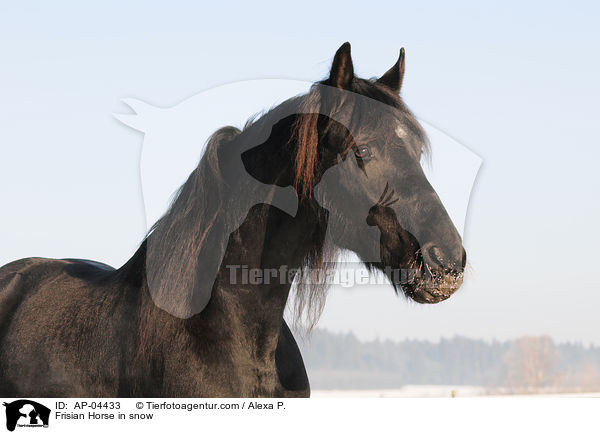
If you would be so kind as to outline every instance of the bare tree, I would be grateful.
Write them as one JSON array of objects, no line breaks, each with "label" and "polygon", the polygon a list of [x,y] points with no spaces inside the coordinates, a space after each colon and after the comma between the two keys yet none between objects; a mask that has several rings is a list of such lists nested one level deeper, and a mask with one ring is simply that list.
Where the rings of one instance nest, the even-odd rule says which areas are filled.
[{"label": "bare tree", "polygon": [[545,336],[537,337],[523,337],[514,341],[506,356],[507,371],[509,383],[514,391],[533,393],[543,388],[549,388],[555,386],[557,378],[557,368],[558,354],[552,338]]}]

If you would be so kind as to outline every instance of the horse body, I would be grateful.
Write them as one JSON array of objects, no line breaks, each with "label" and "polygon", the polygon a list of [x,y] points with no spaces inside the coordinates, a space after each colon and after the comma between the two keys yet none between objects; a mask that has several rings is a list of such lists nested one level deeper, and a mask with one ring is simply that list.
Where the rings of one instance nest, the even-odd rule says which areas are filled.
[{"label": "horse body", "polygon": [[[271,252],[281,253],[290,239],[286,234],[262,233],[257,228],[267,221],[279,227],[287,225],[286,232],[298,232],[303,215],[293,218],[274,207],[263,205],[252,209],[243,225],[232,235],[210,302],[202,314],[186,319],[180,319],[159,309],[152,300],[145,279],[146,242],[128,263],[118,270],[81,260],[22,259],[0,269],[0,305],[4,308],[0,363],[0,396],[134,396],[213,397],[232,396],[293,397],[309,395],[308,379],[297,345],[282,317],[290,285],[274,282],[270,285],[258,285],[250,291],[241,291],[229,282],[229,263],[241,264],[239,242],[248,247],[257,242],[268,245]],[[242,261],[250,267],[259,267],[262,259],[260,254],[253,257],[245,256]],[[279,262],[295,264],[289,254],[278,256]]]}]

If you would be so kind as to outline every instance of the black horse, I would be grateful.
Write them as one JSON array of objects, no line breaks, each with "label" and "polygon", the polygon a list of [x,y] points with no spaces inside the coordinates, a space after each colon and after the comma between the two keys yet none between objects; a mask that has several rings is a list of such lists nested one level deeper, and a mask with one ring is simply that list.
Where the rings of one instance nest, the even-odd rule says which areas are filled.
[{"label": "black horse", "polygon": [[[118,270],[89,260],[28,258],[0,268],[0,396],[38,396],[307,397],[310,393],[308,378],[296,342],[282,317],[294,279],[299,309],[318,317],[328,282],[312,280],[313,272],[331,269],[336,251],[353,250],[373,272],[386,272],[396,289],[419,303],[436,303],[447,298],[461,286],[466,257],[462,241],[420,165],[421,155],[427,151],[427,136],[399,97],[404,71],[404,50],[395,65],[379,79],[365,80],[354,76],[349,43],[343,44],[336,53],[328,79],[315,84],[308,94],[290,99],[240,130],[225,126],[213,135],[199,164],[179,192],[168,211],[153,228],[132,258]],[[292,190],[293,211],[284,211],[277,203],[289,201]]]}]

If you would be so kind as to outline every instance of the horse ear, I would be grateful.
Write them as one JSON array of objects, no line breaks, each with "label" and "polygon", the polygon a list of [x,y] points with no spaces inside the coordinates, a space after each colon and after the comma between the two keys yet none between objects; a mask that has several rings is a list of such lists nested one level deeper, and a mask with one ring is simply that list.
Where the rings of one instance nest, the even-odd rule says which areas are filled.
[{"label": "horse ear", "polygon": [[337,51],[334,57],[329,77],[326,83],[341,89],[348,89],[354,77],[354,73],[351,55],[351,46],[349,42],[345,42]]},{"label": "horse ear", "polygon": [[401,48],[399,57],[397,61],[381,78],[376,82],[384,85],[392,90],[398,94],[401,88],[405,69],[405,52],[404,48]]}]

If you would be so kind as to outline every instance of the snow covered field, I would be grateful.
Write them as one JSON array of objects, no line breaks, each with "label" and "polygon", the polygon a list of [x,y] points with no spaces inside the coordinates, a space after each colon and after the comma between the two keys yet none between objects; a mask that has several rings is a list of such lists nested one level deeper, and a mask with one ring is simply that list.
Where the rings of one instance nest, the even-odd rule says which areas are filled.
[{"label": "snow covered field", "polygon": [[576,398],[585,397],[600,398],[600,392],[590,393],[548,393],[521,395],[513,394],[497,394],[488,392],[485,388],[473,386],[431,385],[408,385],[398,389],[360,390],[314,390],[310,393],[312,398],[422,398],[431,398],[452,397],[454,391],[456,397],[543,397],[547,398],[566,397],[572,397]]}]

